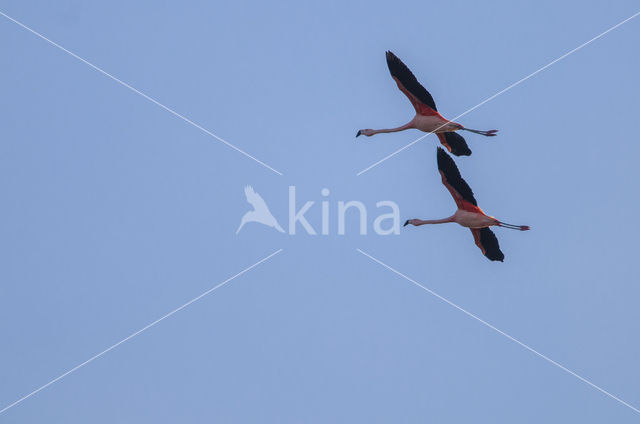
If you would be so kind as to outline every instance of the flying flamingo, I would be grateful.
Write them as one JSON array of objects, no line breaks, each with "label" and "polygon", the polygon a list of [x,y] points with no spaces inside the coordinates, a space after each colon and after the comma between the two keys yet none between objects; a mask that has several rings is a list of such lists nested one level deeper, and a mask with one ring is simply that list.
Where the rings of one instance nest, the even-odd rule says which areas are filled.
[{"label": "flying flamingo", "polygon": [[487,258],[493,261],[504,261],[504,255],[500,249],[498,241],[495,235],[488,227],[497,226],[524,231],[529,230],[530,226],[521,226],[504,223],[491,216],[486,215],[478,206],[471,189],[461,175],[454,161],[442,148],[438,147],[437,162],[442,181],[451,194],[458,208],[454,215],[447,218],[436,220],[429,220],[411,219],[406,221],[404,226],[410,224],[417,226],[428,224],[436,224],[454,222],[471,229],[476,244]]},{"label": "flying flamingo", "polygon": [[415,76],[403,62],[391,52],[387,50],[386,57],[389,70],[398,87],[409,99],[416,111],[415,117],[408,123],[397,128],[376,130],[364,129],[358,131],[356,137],[361,135],[370,136],[380,133],[386,133],[402,131],[408,129],[417,129],[428,133],[435,132],[441,143],[448,151],[457,156],[469,156],[471,152],[463,137],[454,131],[463,130],[487,136],[496,136],[497,130],[482,131],[467,128],[460,124],[448,120],[438,113],[433,97],[417,80]]}]

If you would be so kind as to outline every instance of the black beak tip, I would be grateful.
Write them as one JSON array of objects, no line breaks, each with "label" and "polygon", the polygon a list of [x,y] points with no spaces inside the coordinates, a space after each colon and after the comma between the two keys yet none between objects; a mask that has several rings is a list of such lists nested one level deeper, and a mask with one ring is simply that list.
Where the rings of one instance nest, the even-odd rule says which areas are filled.
[{"label": "black beak tip", "polygon": [[407,220],[403,225],[403,227],[405,227],[409,224],[409,220]]},{"label": "black beak tip", "polygon": [[356,135],[356,138],[361,135],[361,131],[358,131]]}]

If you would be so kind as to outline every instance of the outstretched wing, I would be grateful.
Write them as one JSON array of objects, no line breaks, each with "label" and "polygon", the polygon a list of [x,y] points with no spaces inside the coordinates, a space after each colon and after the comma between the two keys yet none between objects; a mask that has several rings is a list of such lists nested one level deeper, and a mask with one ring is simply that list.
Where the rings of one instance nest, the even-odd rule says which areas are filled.
[{"label": "outstretched wing", "polygon": [[429,116],[434,115],[438,115],[437,109],[433,98],[429,92],[419,83],[414,75],[404,63],[396,56],[391,52],[387,50],[386,55],[387,65],[392,76],[399,88],[409,99],[413,105],[417,114]]},{"label": "outstretched wing", "polygon": [[472,153],[467,144],[465,140],[462,136],[455,132],[446,132],[442,133],[436,133],[442,145],[451,153],[457,156],[468,156]]},{"label": "outstretched wing", "polygon": [[503,262],[504,258],[504,254],[500,249],[498,240],[494,233],[487,227],[479,229],[471,229],[476,244],[487,258],[493,261],[499,261]]},{"label": "outstretched wing", "polygon": [[265,202],[260,195],[256,192],[254,190],[251,186],[246,186],[244,191],[248,202],[252,205],[255,211],[260,211],[264,210],[268,211],[268,208]]},{"label": "outstretched wing", "polygon": [[445,186],[449,191],[454,199],[458,208],[477,212],[477,203],[472,190],[462,177],[454,161],[442,148],[438,147],[437,156],[438,169],[441,175],[442,181]]}]

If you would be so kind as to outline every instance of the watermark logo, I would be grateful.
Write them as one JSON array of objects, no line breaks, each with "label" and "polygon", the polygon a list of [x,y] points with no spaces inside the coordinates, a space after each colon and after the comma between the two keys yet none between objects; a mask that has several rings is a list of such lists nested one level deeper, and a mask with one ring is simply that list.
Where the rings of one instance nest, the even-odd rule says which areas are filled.
[{"label": "watermark logo", "polygon": [[247,222],[257,222],[270,227],[274,228],[281,233],[285,232],[272,214],[263,198],[250,186],[246,186],[244,190],[247,202],[253,206],[253,210],[246,212],[243,216],[240,224],[236,232],[237,235]]},{"label": "watermark logo", "polygon": [[[310,235],[328,235],[337,230],[337,235],[346,235],[347,217],[358,220],[359,235],[366,235],[369,230],[369,215],[366,204],[358,200],[338,201],[332,209],[332,202],[328,198],[330,192],[328,188],[321,189],[321,220],[320,225],[313,226],[306,215],[314,206],[316,201],[311,200],[307,201],[299,208],[297,207],[296,186],[289,186],[288,211],[288,235],[295,235],[299,226]],[[253,206],[253,210],[244,214],[236,234],[238,234],[245,224],[251,222],[257,222],[275,229],[282,233],[286,233],[271,212],[263,199],[250,185],[244,188],[247,201]],[[372,223],[371,228],[376,235],[398,235],[400,231],[400,211],[398,206],[395,202],[388,200],[375,202],[376,216]],[[333,217],[332,210],[337,214],[337,225],[331,226]],[[315,230],[319,227],[319,232]]]}]

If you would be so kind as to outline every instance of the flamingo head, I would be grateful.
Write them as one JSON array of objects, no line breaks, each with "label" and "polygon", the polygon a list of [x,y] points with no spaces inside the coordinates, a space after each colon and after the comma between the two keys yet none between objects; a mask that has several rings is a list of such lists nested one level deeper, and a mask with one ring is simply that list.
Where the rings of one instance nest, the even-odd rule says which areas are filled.
[{"label": "flamingo head", "polygon": [[356,137],[361,136],[359,135],[364,135],[368,137],[374,135],[374,131],[371,129],[362,129],[357,132]]}]

